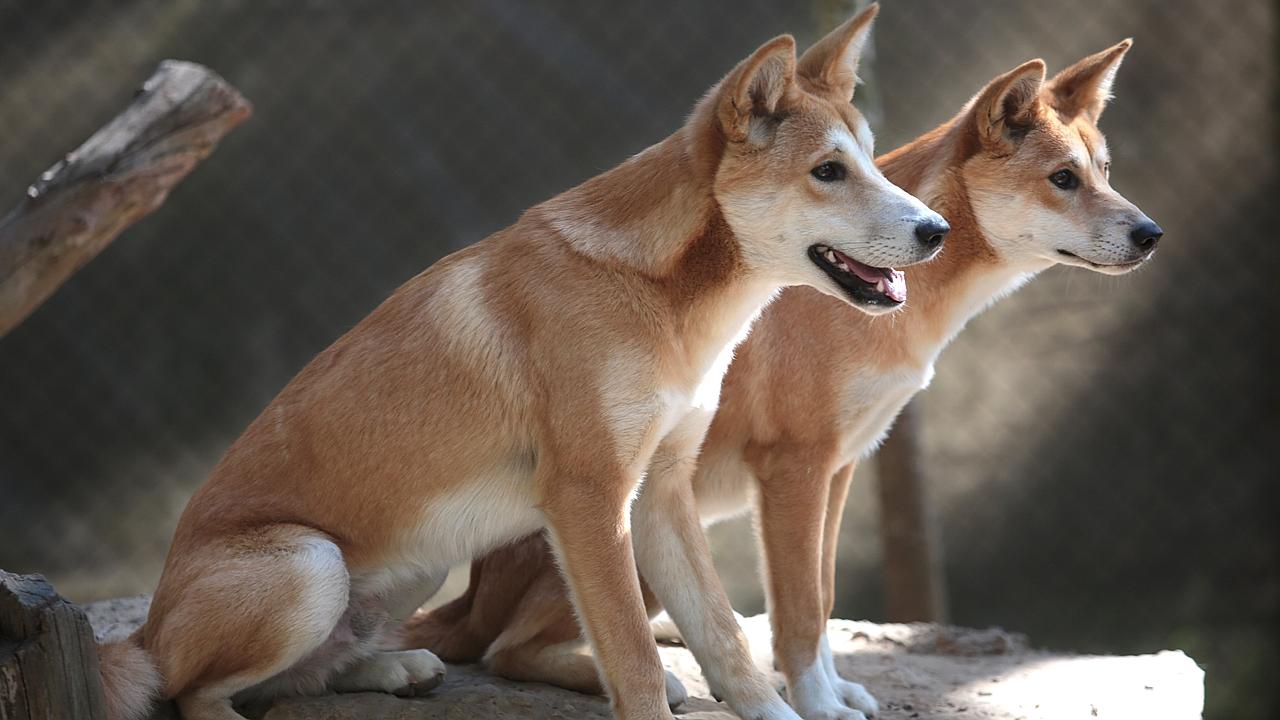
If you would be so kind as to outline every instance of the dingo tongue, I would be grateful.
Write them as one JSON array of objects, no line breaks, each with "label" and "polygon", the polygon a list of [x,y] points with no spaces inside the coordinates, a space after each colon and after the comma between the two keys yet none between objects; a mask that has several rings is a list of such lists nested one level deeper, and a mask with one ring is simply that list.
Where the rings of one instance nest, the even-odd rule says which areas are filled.
[{"label": "dingo tongue", "polygon": [[901,271],[891,268],[884,269],[885,275],[883,284],[880,288],[887,296],[900,303],[906,301],[906,287],[905,276]]},{"label": "dingo tongue", "polygon": [[853,273],[869,284],[876,285],[878,290],[897,302],[904,302],[906,298],[906,288],[905,277],[901,271],[891,268],[875,268],[859,262],[838,251],[835,251],[838,256]]}]

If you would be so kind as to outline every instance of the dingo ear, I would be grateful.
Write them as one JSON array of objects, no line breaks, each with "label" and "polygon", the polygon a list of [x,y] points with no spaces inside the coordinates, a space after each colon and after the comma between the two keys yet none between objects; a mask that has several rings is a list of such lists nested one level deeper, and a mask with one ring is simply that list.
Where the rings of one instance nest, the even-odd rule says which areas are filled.
[{"label": "dingo ear", "polygon": [[994,149],[1011,149],[1034,120],[1045,75],[1045,62],[1036,58],[995,79],[979,94],[974,104],[974,113],[977,132],[984,145]]},{"label": "dingo ear", "polygon": [[868,41],[873,21],[878,12],[878,4],[871,5],[827,35],[807,50],[799,60],[798,73],[812,84],[816,92],[843,102],[851,102],[858,79],[856,73],[859,61]]},{"label": "dingo ear", "polygon": [[794,38],[784,34],[764,44],[732,71],[723,82],[718,100],[717,114],[726,135],[733,142],[746,141],[751,134],[753,122],[776,116],[785,106],[794,88],[796,60]]},{"label": "dingo ear", "polygon": [[1059,73],[1047,83],[1046,87],[1050,93],[1050,104],[1064,116],[1073,117],[1082,114],[1095,124],[1111,96],[1111,90],[1116,73],[1124,56],[1132,45],[1132,39],[1126,39],[1111,48],[1085,58]]}]

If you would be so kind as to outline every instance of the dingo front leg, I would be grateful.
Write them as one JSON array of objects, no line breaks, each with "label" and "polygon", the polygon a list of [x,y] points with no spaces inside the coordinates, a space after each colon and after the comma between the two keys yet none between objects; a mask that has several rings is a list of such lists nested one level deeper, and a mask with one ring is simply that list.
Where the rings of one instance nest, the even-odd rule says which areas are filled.
[{"label": "dingo front leg", "polygon": [[[648,477],[632,511],[636,537],[636,559],[648,585],[680,628],[683,639],[701,666],[713,694],[723,698],[740,716],[748,720],[794,720],[796,716],[752,662],[747,642],[712,565],[710,553],[698,516],[690,482],[702,433],[679,427],[661,443],[650,465]],[[688,425],[696,425],[699,419],[691,417]]]},{"label": "dingo front leg", "polygon": [[593,646],[605,687],[611,699],[616,716],[622,720],[671,720],[665,694],[666,678],[648,623],[632,549],[628,499],[638,480],[617,467],[595,474],[582,472],[588,462],[565,462],[567,470],[540,469],[540,487],[544,489],[542,507],[548,521],[548,538],[555,551],[584,633]]},{"label": "dingo front leg", "polygon": [[830,618],[833,611],[835,596],[835,574],[841,524],[849,489],[856,464],[851,463],[839,469],[832,475],[825,512],[825,520],[822,532],[822,566],[821,573],[823,610],[825,618]]},{"label": "dingo front leg", "polygon": [[[823,621],[832,617],[835,595],[835,572],[841,523],[851,481],[856,464],[850,463],[837,471],[832,477],[823,532],[822,565]],[[862,685],[843,679],[836,670],[828,641],[824,632],[819,650],[825,671],[836,694],[847,706],[861,711],[869,717],[874,717],[879,711],[878,703]]]},{"label": "dingo front leg", "polygon": [[769,606],[775,660],[786,678],[788,694],[792,705],[805,720],[866,720],[863,713],[846,705],[836,693],[820,650],[825,629],[824,596],[822,578],[822,543],[833,467],[813,462],[814,454],[807,448],[784,454],[761,475],[759,525],[768,574]]}]

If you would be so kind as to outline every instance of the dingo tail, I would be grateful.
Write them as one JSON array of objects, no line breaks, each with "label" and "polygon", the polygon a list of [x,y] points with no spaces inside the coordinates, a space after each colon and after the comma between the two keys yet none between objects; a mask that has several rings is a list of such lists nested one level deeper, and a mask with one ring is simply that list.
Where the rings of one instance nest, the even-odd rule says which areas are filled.
[{"label": "dingo tail", "polygon": [[105,694],[108,720],[142,720],[147,717],[159,697],[163,684],[163,679],[152,657],[141,645],[137,632],[126,639],[98,646],[100,670]]}]

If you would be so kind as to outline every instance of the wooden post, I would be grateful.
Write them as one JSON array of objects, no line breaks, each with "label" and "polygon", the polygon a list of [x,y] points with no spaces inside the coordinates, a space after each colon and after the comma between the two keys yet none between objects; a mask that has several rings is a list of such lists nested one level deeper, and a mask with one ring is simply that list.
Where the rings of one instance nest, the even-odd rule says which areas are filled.
[{"label": "wooden post", "polygon": [[106,714],[93,631],[83,611],[57,594],[41,575],[15,575],[0,570],[0,720],[105,720]]},{"label": "wooden post", "polygon": [[161,205],[170,190],[213,150],[218,140],[250,114],[250,104],[231,86],[208,68],[192,63],[165,60],[142,87],[127,108],[28,188],[26,199],[0,222],[0,337],[6,334],[50,296],[69,276],[104,249],[123,230]]},{"label": "wooden post", "polygon": [[944,581],[941,570],[941,553],[927,499],[926,483],[920,461],[918,417],[914,403],[909,403],[898,418],[893,429],[876,456],[884,569],[886,618],[892,622],[946,622],[948,615]]}]

